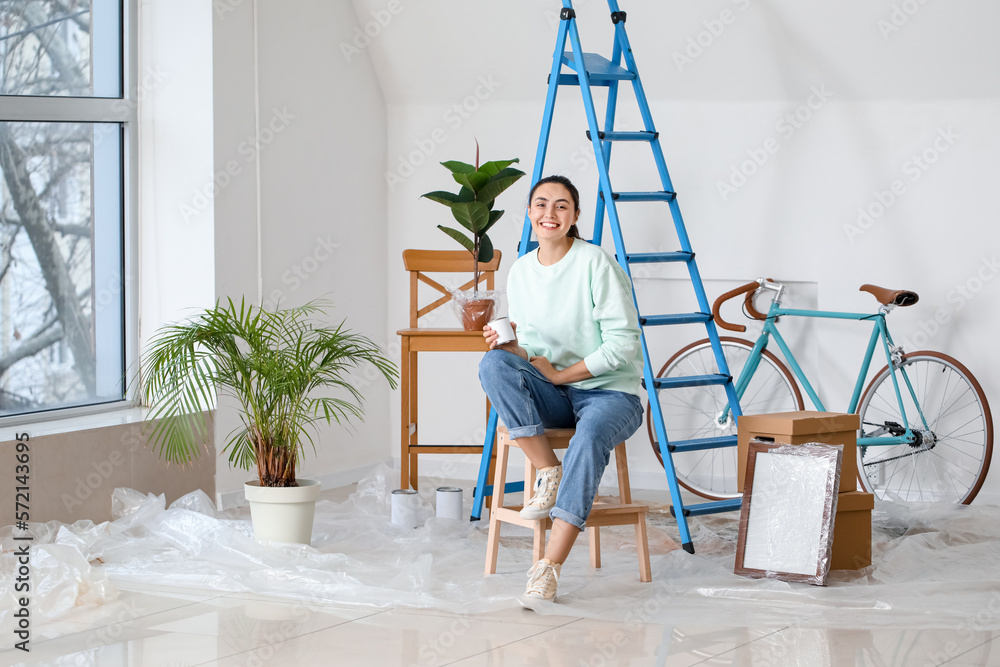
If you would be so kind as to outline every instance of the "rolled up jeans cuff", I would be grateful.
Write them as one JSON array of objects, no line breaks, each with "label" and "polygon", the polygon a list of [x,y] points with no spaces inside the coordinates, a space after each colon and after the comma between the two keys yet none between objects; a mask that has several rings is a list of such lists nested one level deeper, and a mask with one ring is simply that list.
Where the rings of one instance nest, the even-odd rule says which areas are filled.
[{"label": "rolled up jeans cuff", "polygon": [[576,527],[581,531],[583,531],[585,527],[585,521],[579,517],[558,507],[558,505],[550,511],[549,517],[552,519],[560,519]]},{"label": "rolled up jeans cuff", "polygon": [[536,436],[544,434],[545,428],[542,424],[531,425],[508,428],[508,431],[510,438],[515,440],[519,438]]}]

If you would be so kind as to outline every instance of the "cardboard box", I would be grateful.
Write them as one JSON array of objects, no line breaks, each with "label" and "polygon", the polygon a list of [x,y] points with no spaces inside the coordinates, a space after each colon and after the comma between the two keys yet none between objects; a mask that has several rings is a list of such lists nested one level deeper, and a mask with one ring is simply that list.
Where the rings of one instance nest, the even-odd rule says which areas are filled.
[{"label": "cardboard box", "polygon": [[857,490],[857,460],[856,445],[857,431],[860,426],[860,417],[855,414],[832,413],[812,411],[798,411],[792,412],[741,416],[738,421],[738,470],[737,489],[743,492],[749,441],[753,438],[770,439],[777,443],[802,444],[813,442],[843,446],[842,466],[839,490],[842,493]]},{"label": "cardboard box", "polygon": [[831,560],[831,570],[857,570],[871,565],[871,516],[874,505],[874,495],[860,491],[854,491],[838,494],[837,505],[834,526],[834,535]]}]

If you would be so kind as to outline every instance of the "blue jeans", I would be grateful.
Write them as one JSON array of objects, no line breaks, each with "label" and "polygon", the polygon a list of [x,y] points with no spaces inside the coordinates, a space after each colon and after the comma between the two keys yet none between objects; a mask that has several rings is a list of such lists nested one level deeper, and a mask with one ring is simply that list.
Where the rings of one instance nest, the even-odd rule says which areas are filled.
[{"label": "blue jeans", "polygon": [[550,517],[564,520],[582,530],[589,515],[604,471],[616,446],[635,433],[641,424],[643,409],[640,399],[634,395],[618,391],[598,389],[580,389],[567,385],[555,386],[527,361],[512,353],[501,350],[491,350],[485,354],[479,365],[479,377],[484,390],[507,428],[512,439],[543,434],[546,428],[576,428],[563,459],[563,476]]}]

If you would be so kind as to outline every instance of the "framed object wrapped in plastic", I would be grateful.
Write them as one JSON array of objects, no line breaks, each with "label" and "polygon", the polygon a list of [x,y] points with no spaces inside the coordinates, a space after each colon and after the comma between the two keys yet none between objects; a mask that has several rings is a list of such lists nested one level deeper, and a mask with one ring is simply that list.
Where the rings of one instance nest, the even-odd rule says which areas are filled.
[{"label": "framed object wrapped in plastic", "polygon": [[842,446],[817,444],[789,445],[750,441],[734,573],[753,578],[770,578],[825,586],[830,567],[836,505],[842,461]]}]

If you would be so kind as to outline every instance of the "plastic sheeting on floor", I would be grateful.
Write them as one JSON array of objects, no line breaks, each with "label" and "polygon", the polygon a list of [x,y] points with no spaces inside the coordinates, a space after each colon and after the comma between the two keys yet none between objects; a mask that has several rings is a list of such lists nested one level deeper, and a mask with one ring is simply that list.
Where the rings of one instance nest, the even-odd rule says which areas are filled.
[{"label": "plastic sheeting on floor", "polygon": [[[377,606],[433,607],[459,613],[474,613],[516,606],[531,563],[530,532],[504,524],[496,576],[483,577],[487,524],[434,518],[429,488],[421,493],[426,520],[418,529],[404,529],[389,522],[391,482],[399,475],[385,466],[361,482],[346,502],[319,501],[311,547],[254,542],[246,509],[219,513],[204,492],[191,493],[165,509],[164,499],[122,488],[114,492],[114,520],[107,523],[33,524],[34,618],[54,619],[72,609],[113,600],[117,591],[109,579],[234,592],[245,591],[293,599]],[[648,520],[653,583],[640,583],[631,528],[602,528],[602,569],[590,568],[585,534],[561,572],[558,602],[537,607],[536,612],[627,621],[737,626],[969,628],[979,630],[1000,628],[1000,508],[993,506],[938,506],[879,502],[873,514],[873,566],[859,571],[833,571],[827,587],[743,578],[733,574],[738,513],[693,518],[690,523],[698,554],[690,555],[677,547],[677,527],[666,507],[653,508]],[[14,553],[13,530],[0,530],[0,633],[12,630]]]}]

